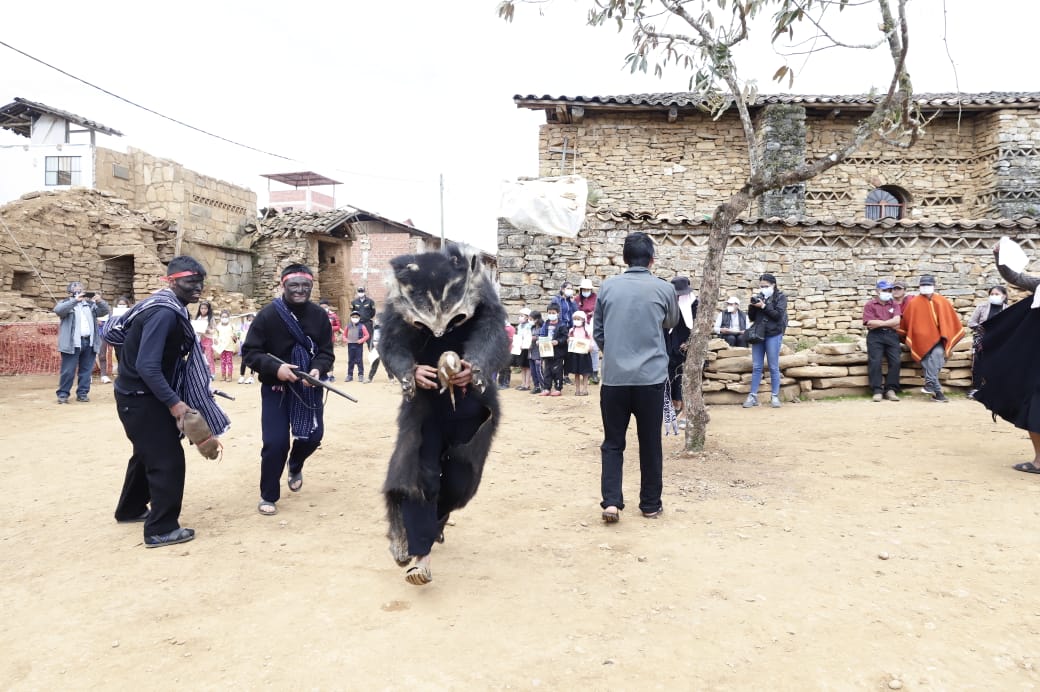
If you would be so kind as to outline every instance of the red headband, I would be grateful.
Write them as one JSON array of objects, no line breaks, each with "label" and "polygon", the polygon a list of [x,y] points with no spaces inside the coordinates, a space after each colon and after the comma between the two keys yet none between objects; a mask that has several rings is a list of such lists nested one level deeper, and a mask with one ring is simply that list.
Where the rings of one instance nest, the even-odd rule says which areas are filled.
[{"label": "red headband", "polygon": [[295,278],[305,278],[313,282],[313,277],[311,274],[304,272],[297,272],[288,274],[281,279],[282,286],[289,280]]},{"label": "red headband", "polygon": [[199,274],[198,272],[191,270],[186,270],[162,277],[168,281],[172,281],[176,279],[183,278]]}]

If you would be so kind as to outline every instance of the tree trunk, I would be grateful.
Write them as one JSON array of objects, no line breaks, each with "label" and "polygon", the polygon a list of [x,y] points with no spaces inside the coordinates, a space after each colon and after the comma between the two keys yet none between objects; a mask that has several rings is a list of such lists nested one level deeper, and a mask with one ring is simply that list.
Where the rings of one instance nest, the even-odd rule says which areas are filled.
[{"label": "tree trunk", "polygon": [[732,224],[741,213],[748,208],[753,197],[747,184],[716,209],[709,232],[707,253],[704,262],[700,289],[698,313],[689,339],[683,373],[683,390],[687,421],[685,440],[685,452],[696,452],[704,449],[710,417],[705,406],[702,385],[702,373],[707,354],[718,301],[724,255]]}]

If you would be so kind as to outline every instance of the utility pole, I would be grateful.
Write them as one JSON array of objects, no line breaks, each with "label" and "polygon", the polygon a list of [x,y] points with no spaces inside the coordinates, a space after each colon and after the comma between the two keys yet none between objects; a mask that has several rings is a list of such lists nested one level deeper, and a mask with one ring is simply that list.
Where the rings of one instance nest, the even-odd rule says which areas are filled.
[{"label": "utility pole", "polygon": [[443,248],[445,243],[444,222],[444,178],[443,173],[439,175],[440,201],[440,225],[441,247]]}]

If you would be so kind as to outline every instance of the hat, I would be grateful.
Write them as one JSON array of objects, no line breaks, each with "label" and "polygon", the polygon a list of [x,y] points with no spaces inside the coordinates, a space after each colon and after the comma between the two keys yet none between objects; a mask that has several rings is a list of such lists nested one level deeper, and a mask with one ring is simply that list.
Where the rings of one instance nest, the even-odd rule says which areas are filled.
[{"label": "hat", "polygon": [[897,280],[892,283],[892,288],[906,289],[906,283],[901,280]]},{"label": "hat", "polygon": [[528,308],[525,307],[520,310],[520,314],[526,316],[530,316],[531,312],[532,311]]},{"label": "hat", "polygon": [[593,285],[591,279],[583,278],[579,285],[579,289],[584,289],[593,290]]},{"label": "hat", "polygon": [[734,296],[732,296],[727,299],[727,304],[741,305],[739,304],[741,303],[740,299]]},{"label": "hat", "polygon": [[936,281],[932,275],[922,275],[918,285],[921,286],[927,285],[934,286]]},{"label": "hat", "polygon": [[675,289],[677,295],[681,296],[689,294],[691,291],[690,282],[687,277],[677,276],[671,279],[671,283]]},{"label": "hat", "polygon": [[888,290],[893,288],[894,284],[886,279],[882,279],[877,282],[876,287],[879,290]]},{"label": "hat", "polygon": [[580,310],[576,310],[572,315],[572,321],[579,318],[583,321],[587,321],[587,316],[585,312]]},{"label": "hat", "polygon": [[356,310],[352,310],[350,314],[351,317],[356,316],[360,317],[360,312]]}]

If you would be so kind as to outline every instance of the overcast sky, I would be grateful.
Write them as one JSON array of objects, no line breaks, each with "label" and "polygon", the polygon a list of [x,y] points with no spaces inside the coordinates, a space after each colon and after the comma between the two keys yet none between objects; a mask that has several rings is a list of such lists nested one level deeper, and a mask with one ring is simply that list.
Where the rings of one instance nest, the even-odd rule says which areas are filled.
[{"label": "overcast sky", "polygon": [[[124,138],[101,138],[103,147],[135,146],[205,174],[255,189],[261,207],[267,202],[267,181],[258,174],[312,170],[343,182],[336,190],[336,200],[402,220],[410,217],[420,229],[439,234],[438,175],[445,176],[445,223],[447,236],[494,250],[499,181],[537,174],[537,128],[545,116],[514,107],[513,94],[584,95],[684,91],[689,77],[675,69],[663,79],[629,73],[622,63],[630,48],[628,33],[583,25],[588,0],[560,0],[521,8],[513,25],[496,18],[497,0],[361,2],[274,2],[266,0],[181,0],[176,3],[104,0],[89,3],[53,0],[45,4],[5,3],[0,40],[132,101],[214,133],[295,160],[287,161],[223,143],[135,108],[0,46],[0,104],[19,96],[71,111],[124,132]],[[1040,91],[1035,68],[1036,28],[1040,10],[1026,0],[912,0],[910,70],[917,91]],[[798,70],[794,93],[862,93],[885,84],[885,63],[832,51],[804,65],[799,57],[789,61]],[[769,79],[783,60],[767,49],[741,56],[744,75],[757,78],[763,94],[783,90]],[[844,24],[876,26],[875,16],[850,15]],[[24,143],[24,139],[3,131],[0,145]]]}]

